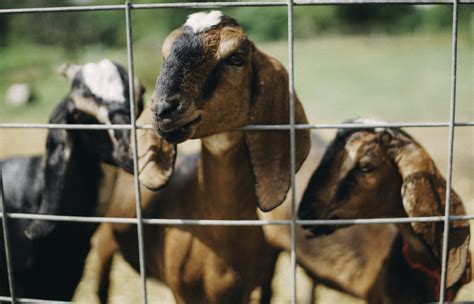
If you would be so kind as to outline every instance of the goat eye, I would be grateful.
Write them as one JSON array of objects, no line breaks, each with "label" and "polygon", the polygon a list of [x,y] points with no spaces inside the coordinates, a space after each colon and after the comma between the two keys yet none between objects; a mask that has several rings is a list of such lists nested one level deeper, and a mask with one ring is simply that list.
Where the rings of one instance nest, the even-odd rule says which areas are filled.
[{"label": "goat eye", "polygon": [[237,54],[235,54],[231,56],[227,59],[228,64],[239,67],[244,65],[244,60],[241,55]]},{"label": "goat eye", "polygon": [[360,163],[359,166],[359,168],[362,172],[367,173],[372,172],[375,168],[375,166],[373,164],[369,163]]}]

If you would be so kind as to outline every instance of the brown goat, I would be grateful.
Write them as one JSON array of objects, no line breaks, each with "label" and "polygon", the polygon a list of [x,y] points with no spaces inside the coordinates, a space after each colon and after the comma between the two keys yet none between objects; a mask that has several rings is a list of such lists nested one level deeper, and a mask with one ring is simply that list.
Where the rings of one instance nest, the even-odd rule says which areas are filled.
[{"label": "brown goat", "polygon": [[[322,283],[327,286],[358,298],[365,299],[377,279],[394,240],[398,234],[396,227],[392,225],[354,225],[337,231],[331,234],[314,237],[308,237],[308,233],[300,226],[296,226],[296,254],[297,262],[316,283]],[[310,152],[307,158],[296,175],[296,207],[300,204],[305,189],[320,160],[328,143],[316,134],[311,134],[312,144]],[[287,251],[291,250],[291,230],[289,226],[281,225],[268,225],[263,227],[267,241],[280,250]],[[286,220],[291,219],[291,199],[289,195],[282,204],[270,212],[259,212],[259,218],[266,220]]]},{"label": "brown goat", "polygon": [[[310,181],[300,206],[299,214],[302,219],[341,219],[354,218],[436,216],[444,214],[446,183],[428,154],[416,141],[404,132],[396,129],[359,129],[339,131],[336,138],[329,146],[322,160]],[[410,224],[396,224],[401,236],[396,239],[379,275],[377,282],[367,296],[367,300],[372,303],[415,303],[437,300],[439,293],[443,222],[414,222]],[[455,221],[450,223],[450,232],[447,276],[448,300],[452,300],[461,286],[470,281],[469,221]],[[456,193],[452,190],[450,215],[465,215],[464,206]],[[331,233],[340,226],[309,226],[313,234],[317,235]]]},{"label": "brown goat", "polygon": [[[257,206],[264,210],[271,210],[283,201],[290,186],[290,148],[288,131],[244,131],[235,129],[248,124],[287,124],[289,120],[288,74],[279,62],[258,50],[233,18],[214,12],[192,14],[185,25],[168,36],[163,47],[164,62],[152,104],[153,122],[160,136],[171,142],[182,142],[191,137],[203,139],[198,160],[179,155],[176,165],[176,171],[167,186],[158,193],[143,189],[143,206],[145,216],[159,218],[203,219],[257,219]],[[145,228],[146,245],[145,252],[147,273],[165,282],[172,290],[178,303],[248,303],[251,291],[262,286],[261,303],[269,303],[271,295],[270,285],[277,253],[266,241],[261,227],[209,226],[147,226]],[[115,237],[126,260],[134,266],[138,266],[135,228],[129,226],[113,225]],[[135,214],[132,207],[134,196],[129,186],[117,186],[111,204],[116,207],[108,213],[115,216]],[[298,169],[309,151],[309,131],[297,131],[296,136],[297,145],[296,156]],[[308,123],[301,104],[296,100],[296,123]],[[132,177],[127,174],[121,174],[123,185],[131,185]],[[153,151],[154,141],[139,144],[149,151]],[[151,189],[155,188],[152,181],[140,175],[141,180]]]}]

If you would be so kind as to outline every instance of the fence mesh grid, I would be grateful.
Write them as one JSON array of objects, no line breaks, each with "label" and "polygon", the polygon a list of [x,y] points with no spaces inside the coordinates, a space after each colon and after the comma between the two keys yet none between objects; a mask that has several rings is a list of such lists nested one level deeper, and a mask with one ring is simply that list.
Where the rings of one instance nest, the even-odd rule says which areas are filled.
[{"label": "fence mesh grid", "polygon": [[[131,124],[121,125],[84,125],[13,123],[0,123],[0,129],[22,128],[35,129],[59,129],[94,130],[114,129],[131,130],[132,136],[134,181],[136,212],[136,218],[92,217],[18,213],[6,213],[2,175],[0,173],[0,204],[7,268],[10,292],[10,296],[0,296],[0,300],[9,302],[64,303],[60,301],[21,298],[16,297],[12,263],[11,245],[9,240],[8,219],[37,219],[55,221],[101,223],[124,223],[137,224],[142,303],[148,303],[147,294],[144,247],[143,224],[154,225],[191,225],[242,226],[291,225],[291,303],[297,303],[296,260],[296,225],[312,224],[317,225],[382,224],[420,222],[444,222],[441,274],[441,284],[439,292],[439,303],[445,303],[447,258],[449,235],[449,221],[474,220],[474,214],[459,216],[450,216],[452,174],[455,127],[474,127],[474,121],[460,122],[455,121],[456,103],[457,69],[458,4],[474,4],[474,0],[296,0],[260,2],[256,1],[240,2],[198,2],[133,4],[127,0],[123,5],[104,5],[0,9],[0,14],[50,13],[123,10],[125,17],[128,73],[130,90],[129,94],[131,114]],[[245,130],[289,130],[291,155],[291,220],[199,220],[142,218],[140,184],[138,176],[137,137],[137,129],[151,129],[151,125],[136,125],[134,102],[134,68],[132,30],[132,11],[138,9],[183,8],[202,9],[236,7],[274,7],[277,6],[287,7],[288,29],[288,57],[290,121],[289,125],[251,125],[239,128]],[[422,5],[435,4],[452,6],[451,61],[451,95],[449,105],[449,122],[408,122],[365,124],[295,124],[294,57],[293,6],[304,5],[347,5],[349,4],[415,4]],[[374,128],[375,127],[445,127],[449,127],[447,176],[446,183],[445,212],[444,216],[397,218],[382,218],[339,220],[300,220],[296,218],[295,161],[295,130],[302,129]]]}]

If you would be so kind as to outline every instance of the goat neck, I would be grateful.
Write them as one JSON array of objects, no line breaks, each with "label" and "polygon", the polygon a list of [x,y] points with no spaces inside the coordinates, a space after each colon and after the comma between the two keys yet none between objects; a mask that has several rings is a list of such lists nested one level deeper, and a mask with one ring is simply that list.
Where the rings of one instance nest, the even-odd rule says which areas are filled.
[{"label": "goat neck", "polygon": [[243,132],[239,131],[216,134],[202,139],[201,161],[198,168],[199,186],[205,198],[202,202],[219,202],[219,206],[209,206],[205,203],[204,208],[209,211],[205,215],[211,218],[230,219],[252,219],[256,218],[256,197],[253,190],[254,186],[252,180],[247,177],[252,176],[250,160],[246,148]]}]

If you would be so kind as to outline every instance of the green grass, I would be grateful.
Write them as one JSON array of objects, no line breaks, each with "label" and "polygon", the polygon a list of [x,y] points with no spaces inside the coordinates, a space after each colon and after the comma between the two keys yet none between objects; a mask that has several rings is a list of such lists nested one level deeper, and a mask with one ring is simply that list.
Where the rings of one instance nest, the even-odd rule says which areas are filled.
[{"label": "green grass", "polygon": [[[338,122],[354,116],[375,116],[391,121],[442,121],[448,119],[450,92],[451,50],[449,33],[441,34],[419,34],[399,36],[381,36],[373,35],[324,37],[307,40],[296,40],[295,45],[295,68],[296,88],[312,122]],[[0,50],[0,101],[4,98],[7,87],[14,82],[27,82],[33,86],[37,100],[30,106],[15,108],[0,102],[0,122],[45,122],[52,108],[68,91],[70,85],[55,72],[55,68],[64,62],[82,63],[108,57],[126,64],[126,49],[83,48],[73,53],[68,53],[54,46],[21,45]],[[474,120],[473,92],[474,50],[472,41],[466,33],[459,38],[458,99],[457,120]],[[137,42],[134,47],[136,72],[147,88],[148,94],[152,91],[161,62],[160,55],[161,38],[149,37]],[[257,43],[261,48],[287,64],[287,50],[286,41],[270,43]]]},{"label": "green grass", "polygon": [[[410,121],[447,120],[449,115],[451,56],[450,34],[418,34],[407,36],[356,36],[330,37],[295,42],[295,71],[296,89],[312,122],[339,122],[348,118],[358,116],[375,116],[392,121]],[[458,89],[457,120],[474,120],[474,93],[473,88],[474,48],[465,35],[461,36],[459,42]],[[272,44],[263,46],[270,53],[274,54],[286,64],[287,58],[285,44]]]}]

